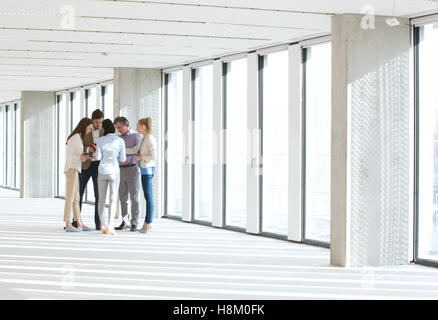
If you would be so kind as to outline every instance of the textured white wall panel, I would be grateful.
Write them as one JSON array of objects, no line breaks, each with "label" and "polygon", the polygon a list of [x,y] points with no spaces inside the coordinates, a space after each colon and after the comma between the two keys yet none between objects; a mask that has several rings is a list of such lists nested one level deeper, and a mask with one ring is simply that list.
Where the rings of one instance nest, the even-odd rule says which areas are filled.
[{"label": "textured white wall panel", "polygon": [[[332,236],[332,263],[350,266],[408,264],[409,242],[409,216],[411,212],[409,199],[410,153],[410,65],[409,61],[410,39],[409,23],[407,19],[400,19],[401,25],[391,28],[385,24],[385,17],[375,17],[375,29],[362,29],[361,24],[362,15],[340,15],[333,18],[332,50],[333,60],[333,94],[332,101],[334,130],[332,136],[334,140],[332,152],[333,157],[332,206],[332,232],[339,233]],[[341,139],[345,145],[338,144]],[[340,171],[346,174],[337,175]]]},{"label": "textured white wall panel", "polygon": [[[161,138],[161,71],[157,69],[123,68],[117,68],[115,71],[114,91],[115,99],[115,112],[119,111],[120,116],[126,117],[129,121],[132,129],[136,130],[137,121],[142,118],[151,117],[153,125],[153,134],[157,141],[158,148],[157,152],[160,158],[161,148],[160,144]],[[161,158],[158,159],[155,171],[155,175],[153,181],[154,218],[161,214],[161,209],[159,200],[161,184],[160,172],[162,163]],[[143,194],[143,190],[140,193],[140,216],[143,220],[145,216],[146,205]],[[129,206],[127,211],[130,212]]]}]

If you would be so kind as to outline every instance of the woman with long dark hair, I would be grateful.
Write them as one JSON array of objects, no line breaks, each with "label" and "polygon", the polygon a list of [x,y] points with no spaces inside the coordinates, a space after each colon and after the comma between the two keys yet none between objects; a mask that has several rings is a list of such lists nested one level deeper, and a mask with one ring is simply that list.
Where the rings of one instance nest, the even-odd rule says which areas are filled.
[{"label": "woman with long dark hair", "polygon": [[[79,201],[79,174],[81,171],[81,166],[82,162],[93,158],[88,155],[83,153],[83,144],[82,142],[85,136],[91,131],[92,123],[91,119],[87,118],[81,119],[76,127],[68,137],[66,144],[66,152],[64,172],[66,176],[66,191],[64,213],[65,231],[70,232],[87,231],[91,231],[92,229],[83,224],[80,214]],[[73,213],[74,221],[77,222],[77,228],[72,225],[71,221],[72,211]]]},{"label": "woman with long dark hair", "polygon": [[[98,169],[98,188],[99,198],[98,211],[101,224],[101,233],[115,235],[116,233],[113,224],[116,208],[117,210],[117,198],[119,186],[120,176],[119,162],[123,162],[126,160],[125,145],[124,140],[119,137],[115,134],[115,127],[112,121],[106,118],[102,123],[102,127],[104,130],[104,135],[97,140],[97,158],[100,162]],[[106,216],[104,212],[106,196],[108,187],[110,191],[109,202],[109,211]]]}]

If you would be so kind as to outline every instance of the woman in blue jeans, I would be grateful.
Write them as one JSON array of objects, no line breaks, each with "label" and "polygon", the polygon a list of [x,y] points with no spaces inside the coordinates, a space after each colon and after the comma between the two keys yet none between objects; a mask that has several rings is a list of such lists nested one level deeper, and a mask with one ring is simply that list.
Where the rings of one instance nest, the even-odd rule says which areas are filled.
[{"label": "woman in blue jeans", "polygon": [[155,162],[157,159],[157,145],[155,137],[152,134],[152,121],[150,117],[140,119],[137,124],[137,132],[144,136],[134,148],[126,148],[126,154],[137,154],[134,161],[138,161],[141,172],[141,179],[143,191],[146,202],[146,213],[144,225],[139,231],[142,233],[146,233],[150,231],[153,218],[153,211],[154,207],[153,203],[152,184],[155,168]]}]

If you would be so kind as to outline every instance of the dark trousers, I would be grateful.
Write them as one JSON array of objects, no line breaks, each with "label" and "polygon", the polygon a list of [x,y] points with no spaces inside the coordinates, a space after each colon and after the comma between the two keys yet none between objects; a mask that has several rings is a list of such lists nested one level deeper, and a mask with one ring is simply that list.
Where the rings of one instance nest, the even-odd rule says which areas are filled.
[{"label": "dark trousers", "polygon": [[79,203],[80,209],[82,209],[82,205],[84,193],[86,189],[89,179],[92,178],[93,184],[94,193],[95,201],[95,214],[94,218],[96,227],[96,229],[100,229],[100,222],[98,210],[99,197],[98,186],[98,171],[99,161],[92,161],[89,168],[87,170],[83,170],[79,175],[79,191],[80,199]]},{"label": "dark trousers", "polygon": [[153,204],[152,183],[152,179],[154,175],[146,174],[145,174],[141,176],[142,187],[146,203],[146,210],[145,223],[150,224],[148,223],[152,223],[153,217],[154,204]]}]

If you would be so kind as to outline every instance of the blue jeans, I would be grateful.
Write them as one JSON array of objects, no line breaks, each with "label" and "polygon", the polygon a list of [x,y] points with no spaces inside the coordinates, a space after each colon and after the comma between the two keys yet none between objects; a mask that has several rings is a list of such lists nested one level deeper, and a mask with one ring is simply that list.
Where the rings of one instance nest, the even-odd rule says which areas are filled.
[{"label": "blue jeans", "polygon": [[148,223],[152,223],[153,217],[154,204],[153,204],[152,183],[152,179],[154,175],[155,174],[143,174],[141,177],[142,186],[145,199],[146,203],[146,210],[145,223],[150,224]]}]

